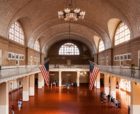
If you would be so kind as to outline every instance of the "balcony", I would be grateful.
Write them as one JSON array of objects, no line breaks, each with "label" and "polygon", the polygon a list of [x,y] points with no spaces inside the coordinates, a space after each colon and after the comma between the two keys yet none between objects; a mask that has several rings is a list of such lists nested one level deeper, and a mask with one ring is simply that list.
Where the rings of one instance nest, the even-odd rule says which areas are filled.
[{"label": "balcony", "polygon": [[67,69],[75,68],[88,69],[89,67],[89,65],[58,65],[50,64],[49,67],[50,69],[57,68],[69,68]]},{"label": "balcony", "polygon": [[[8,66],[4,67],[4,65],[0,71],[0,83],[10,80],[23,77],[29,75],[33,74],[38,73],[40,72],[39,67],[40,66],[32,65],[29,65],[25,66]],[[132,70],[130,67],[116,66],[107,66],[99,65],[98,67],[100,68],[101,72],[111,73],[112,74],[121,76],[127,78],[137,79],[140,80],[140,69],[136,68]],[[89,71],[89,65],[68,65],[70,66],[66,65],[55,65],[51,64],[50,67],[49,71],[78,71],[78,70],[81,71]]]},{"label": "balcony", "polygon": [[129,78],[140,79],[140,69],[138,68],[133,68],[133,69],[129,67],[121,66],[105,66],[99,65],[100,70],[103,72],[105,72],[118,75],[121,76]]},{"label": "balcony", "polygon": [[0,83],[2,83],[2,82],[17,78],[18,76],[18,78],[23,77],[27,75],[30,75],[31,74],[40,72],[39,67],[35,65],[30,65],[26,66],[3,66],[0,71]]},{"label": "balcony", "polygon": [[60,71],[64,71],[68,72],[69,71],[73,72],[80,71],[89,71],[89,65],[56,65],[53,64],[49,65],[49,71],[53,71],[57,72]]}]

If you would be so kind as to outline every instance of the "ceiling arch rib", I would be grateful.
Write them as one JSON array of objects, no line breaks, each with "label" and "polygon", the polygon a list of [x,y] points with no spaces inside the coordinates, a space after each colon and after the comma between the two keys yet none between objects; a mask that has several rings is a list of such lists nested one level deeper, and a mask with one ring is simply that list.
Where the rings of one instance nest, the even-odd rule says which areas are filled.
[{"label": "ceiling arch rib", "polygon": [[109,20],[107,24],[108,26],[109,35],[111,40],[111,42],[114,36],[115,30],[117,26],[120,22],[121,20],[117,18],[113,18]]},{"label": "ceiling arch rib", "polygon": [[[53,34],[50,36],[49,37],[47,40],[45,36],[41,38],[43,39],[41,43],[42,47],[44,43],[49,41],[53,39],[55,40],[56,39],[57,39],[57,36],[61,36],[63,38],[67,36],[67,40],[70,39],[74,36],[75,40],[79,38],[80,36],[81,40],[84,39],[89,42],[90,42],[90,45],[91,43],[93,48],[94,46],[94,42],[93,42],[87,38],[88,37],[82,34],[71,32],[70,38],[69,37],[69,33],[67,32],[59,32],[61,33]],[[54,39],[54,38],[55,38],[55,39]]]},{"label": "ceiling arch rib", "polygon": [[[29,41],[28,46],[32,48],[33,46],[33,42],[38,39],[40,38],[40,41],[43,42],[44,42],[48,39],[49,39],[56,34],[62,33],[66,33],[66,31],[68,35],[69,33],[68,34],[69,29],[69,25],[67,24],[58,24],[60,25],[56,25],[49,28],[46,27],[46,30],[44,27],[41,31],[40,29],[40,34],[38,31],[36,35],[37,36],[32,37]],[[72,33],[72,32],[83,36],[89,40],[91,43],[92,41],[92,37],[93,35],[97,35],[97,33],[90,29],[85,26],[80,25],[76,24],[71,24],[71,29],[70,33]],[[45,37],[45,39],[42,39],[42,37]]]},{"label": "ceiling arch rib", "polygon": [[[69,39],[73,38],[74,39],[75,37],[75,40],[79,39],[80,40],[87,41],[84,43],[88,42],[88,44],[91,48],[93,51],[94,53],[95,51],[95,47],[94,42],[89,41],[86,37],[85,39],[86,35],[85,37],[83,35],[75,33],[71,33],[71,38]],[[62,33],[57,34],[50,36],[51,37],[47,40],[46,41],[46,42],[45,42],[44,41],[42,45],[46,44],[47,41],[48,42],[54,40],[56,40],[58,36],[59,37],[65,38],[66,37],[68,41],[69,37],[68,32],[64,32]],[[45,37],[44,38],[45,40]],[[56,39],[54,39],[54,38],[55,38]]]},{"label": "ceiling arch rib", "polygon": [[[95,25],[89,25],[94,27],[92,27],[92,28],[88,26],[88,22],[87,24],[83,24],[77,23],[78,24],[73,23],[72,24],[77,30],[82,31],[81,29],[82,27],[82,29],[85,28],[83,32],[83,33],[87,33],[91,32],[95,33],[93,34],[91,35],[97,35],[101,37],[105,43],[106,50],[107,49],[111,47],[111,41],[109,37],[105,31],[100,28],[102,27],[98,27],[100,26],[93,24]],[[32,35],[29,40],[28,46],[30,47],[29,45],[31,41],[32,43],[34,39],[32,38],[38,38],[42,35],[40,34],[44,34],[44,32],[50,29],[51,33],[56,26],[57,30],[56,31],[60,30],[64,28],[66,29],[64,30],[68,30],[68,24],[66,23],[58,23],[57,25],[53,25],[51,26],[47,24],[50,22],[46,22],[46,24],[43,24],[41,25],[37,28],[35,30],[32,34]],[[60,26],[60,27],[58,26],[59,24]],[[63,28],[61,27],[62,25],[63,27]]]},{"label": "ceiling arch rib", "polygon": [[[66,34],[62,33],[62,34],[57,35],[52,38],[46,42],[45,41],[42,48],[42,52],[45,53],[46,53],[51,46],[52,45],[57,42],[63,40],[67,40],[69,38],[68,34]],[[81,42],[87,45],[91,52],[91,56],[92,55],[94,54],[96,50],[94,46],[93,48],[93,45],[90,41],[86,39],[81,36],[72,34],[71,37],[72,40],[76,40]]]},{"label": "ceiling arch rib", "polygon": [[[68,23],[60,23],[55,25],[49,26],[46,24],[47,25],[44,24],[39,26],[41,27],[37,28],[36,29],[32,34],[31,38],[36,38],[40,37],[40,35],[45,33],[45,31],[46,33],[48,29],[49,32],[53,32],[55,30],[56,31],[60,31],[62,28],[62,32],[63,30],[67,31],[65,30],[69,31],[69,27]],[[79,24],[71,23],[71,30],[75,29],[74,30],[76,29],[76,31],[81,31],[81,33],[84,32],[85,34],[85,32],[94,34],[98,34],[98,32],[86,26]]]},{"label": "ceiling arch rib", "polygon": [[[45,25],[48,29],[49,28],[55,25],[64,23],[65,24],[63,21],[58,20],[57,15],[57,11],[64,8],[64,5],[63,0],[61,1],[56,0],[52,1],[48,0],[39,0],[41,1],[35,0],[26,0],[20,1],[20,8],[19,6],[17,10],[16,8],[17,4],[16,6],[14,3],[19,0],[14,0],[10,2],[8,0],[7,5],[12,4],[11,7],[12,9],[13,7],[14,11],[10,16],[12,16],[10,18],[11,20],[7,23],[10,23],[17,19],[19,19],[22,17],[28,17],[31,21],[31,25],[33,26],[29,29],[32,29],[31,32],[27,32],[29,33],[27,38],[32,38],[28,40],[31,44],[31,40],[33,44],[35,40],[33,38],[39,34],[40,34],[40,30],[43,30],[43,26],[45,31]],[[113,5],[113,8],[111,2],[104,2],[101,0],[95,0],[94,2],[89,0],[83,1],[78,0],[78,5],[81,9],[85,10],[87,15],[86,14],[85,20],[78,22],[79,25],[85,26],[88,28],[92,29],[98,33],[99,35],[103,40],[105,44],[105,47],[106,49],[111,47],[111,41],[109,37],[108,30],[106,25],[108,20],[113,17],[117,17],[121,19],[123,18],[122,12],[118,10],[118,9],[117,5]],[[5,9],[7,8],[5,5]],[[46,11],[44,14],[44,10]],[[107,11],[104,10],[107,9]],[[103,11],[104,13],[104,14],[102,13]],[[94,13],[93,11],[94,9]]]}]

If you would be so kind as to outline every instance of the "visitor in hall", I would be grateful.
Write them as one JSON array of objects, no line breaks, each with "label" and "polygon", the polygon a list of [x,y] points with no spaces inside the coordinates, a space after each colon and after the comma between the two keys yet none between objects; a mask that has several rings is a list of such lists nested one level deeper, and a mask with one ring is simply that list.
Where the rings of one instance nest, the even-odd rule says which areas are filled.
[{"label": "visitor in hall", "polygon": [[15,114],[15,109],[13,104],[11,107],[11,113],[14,114]]},{"label": "visitor in hall", "polygon": [[53,84],[56,88],[56,81],[57,80],[53,81],[52,86]]},{"label": "visitor in hall", "polygon": [[135,75],[135,64],[131,64],[131,77],[134,77]]},{"label": "visitor in hall", "polygon": [[104,92],[101,92],[100,95],[100,99],[101,103],[104,103],[106,99],[106,96]]},{"label": "visitor in hall", "polygon": [[116,108],[121,108],[121,104],[118,100],[114,99],[114,103]]},{"label": "visitor in hall", "polygon": [[128,114],[130,114],[130,106],[128,104]]},{"label": "visitor in hall", "polygon": [[21,108],[23,107],[23,103],[21,98],[20,100]]},{"label": "visitor in hall", "polygon": [[20,111],[22,107],[22,100],[18,100],[18,110]]},{"label": "visitor in hall", "polygon": [[107,97],[108,98],[108,102],[110,102],[110,97],[111,97],[109,93]]}]

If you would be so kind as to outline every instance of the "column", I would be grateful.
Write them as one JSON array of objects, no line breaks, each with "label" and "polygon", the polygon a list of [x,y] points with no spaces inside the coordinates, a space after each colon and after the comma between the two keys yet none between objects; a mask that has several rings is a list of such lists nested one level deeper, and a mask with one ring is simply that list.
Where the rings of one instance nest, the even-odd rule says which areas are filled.
[{"label": "column", "polygon": [[109,74],[104,74],[104,90],[106,95],[109,95]]},{"label": "column", "polygon": [[25,77],[23,79],[23,101],[29,101],[29,76]]},{"label": "column", "polygon": [[17,80],[13,80],[13,89],[18,89]]},{"label": "column", "polygon": [[59,87],[63,86],[62,85],[62,73],[63,72],[59,71]]},{"label": "column", "polygon": [[112,87],[110,87],[111,91],[110,92],[112,97],[116,99],[116,77],[111,77],[110,80],[111,78],[111,82],[110,86]]},{"label": "column", "polygon": [[30,82],[29,87],[29,94],[30,96],[34,96],[35,94],[35,79],[34,75],[30,75],[29,78]]},{"label": "column", "polygon": [[132,82],[131,83],[131,103],[130,110],[130,114],[139,114],[140,112],[140,83]]},{"label": "column", "polygon": [[38,87],[39,89],[43,87],[44,87],[44,79],[41,73],[38,73]]},{"label": "column", "polygon": [[94,85],[95,89],[97,86],[97,81],[95,80]]},{"label": "column", "polygon": [[100,73],[98,73],[96,80],[96,88],[100,89]]},{"label": "column", "polygon": [[0,113],[3,114],[9,114],[9,96],[8,87],[8,83],[4,83],[0,84]]},{"label": "column", "polygon": [[77,84],[77,87],[81,86],[80,85],[80,71],[77,71],[77,82],[76,80]]}]

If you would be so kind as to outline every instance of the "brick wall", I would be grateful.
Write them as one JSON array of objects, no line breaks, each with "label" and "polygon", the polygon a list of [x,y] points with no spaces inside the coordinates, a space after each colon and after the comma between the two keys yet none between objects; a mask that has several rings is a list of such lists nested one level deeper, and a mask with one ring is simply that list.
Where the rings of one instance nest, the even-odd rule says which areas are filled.
[{"label": "brick wall", "polygon": [[30,64],[30,59],[32,55],[33,57],[33,63],[31,64],[36,64],[36,60],[34,58],[35,56],[37,60],[38,58],[40,62],[40,53],[32,49],[28,48],[13,41],[11,41],[5,38],[1,37],[0,38],[0,50],[2,50],[2,65],[7,66],[13,66],[17,64],[17,61],[15,60],[8,60],[8,52],[12,52],[18,54],[23,54],[24,56],[24,60],[20,60],[19,63],[19,65],[23,65]]},{"label": "brick wall", "polygon": [[88,61],[89,60],[93,60],[93,58],[92,58],[89,50],[87,46],[82,43],[77,41],[73,41],[73,39],[71,42],[77,45],[80,51],[80,55],[72,56],[63,56],[59,55],[59,49],[61,46],[62,45],[68,41],[64,40],[59,42],[58,42],[53,45],[52,46],[49,50],[48,52],[48,56],[50,59],[50,63],[53,64],[67,64],[67,61],[70,60],[71,60],[71,64],[89,64]]},{"label": "brick wall", "polygon": [[108,49],[104,51],[102,51],[102,52],[98,54],[98,64],[101,65],[112,65],[112,56],[111,58],[112,54],[112,49]]},{"label": "brick wall", "polygon": [[[116,66],[120,65],[120,62],[121,61],[114,61],[114,57],[115,55],[119,55],[129,53],[131,53],[131,57],[132,59],[130,60],[122,61],[121,64],[125,66],[130,66],[131,64],[135,64],[137,67],[138,63],[138,52],[140,49],[140,39],[139,37],[137,38],[132,39],[128,42],[126,42],[114,47],[112,50],[112,51],[111,53],[111,49],[106,50],[98,54],[98,63],[102,65],[106,65],[106,59],[104,59],[108,56],[109,63],[110,65],[112,61],[113,65],[118,65]],[[112,59],[111,57],[112,54]]]},{"label": "brick wall", "polygon": [[28,48],[28,55],[27,53],[28,61],[28,65],[33,65],[41,63],[40,62],[40,53],[30,48]]}]

